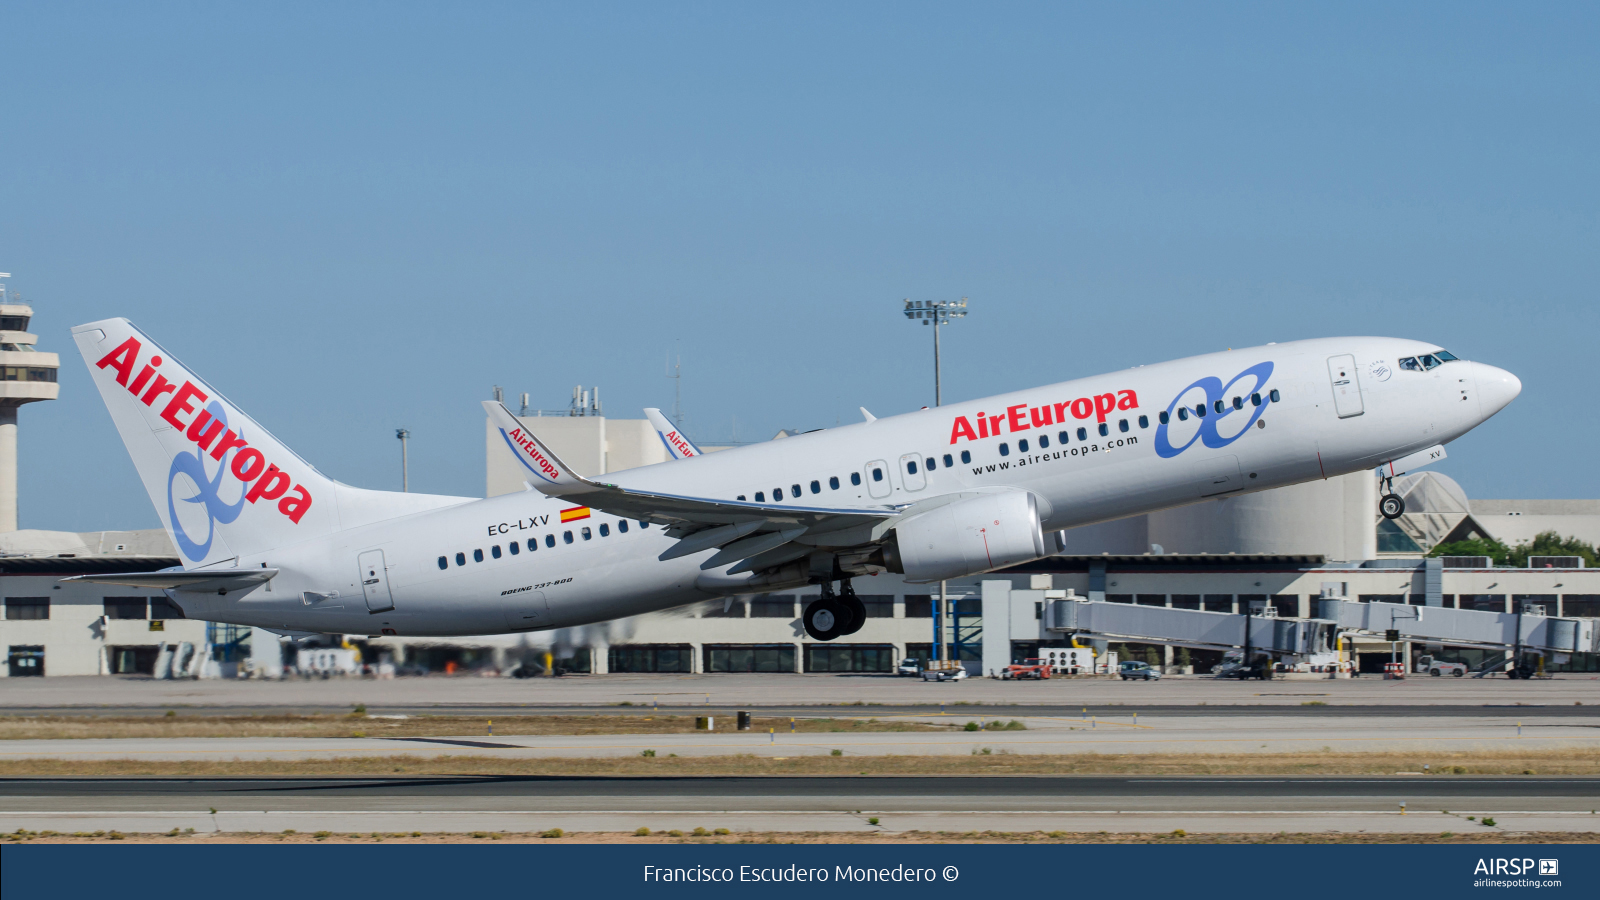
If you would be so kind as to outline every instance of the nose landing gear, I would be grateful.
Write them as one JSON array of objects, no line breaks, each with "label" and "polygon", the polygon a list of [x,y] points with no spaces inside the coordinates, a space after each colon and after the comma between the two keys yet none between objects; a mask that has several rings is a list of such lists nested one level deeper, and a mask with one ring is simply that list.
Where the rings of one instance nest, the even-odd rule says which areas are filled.
[{"label": "nose landing gear", "polygon": [[1393,492],[1392,483],[1392,477],[1385,477],[1380,480],[1382,493],[1379,503],[1379,511],[1384,518],[1392,520],[1397,519],[1405,513],[1405,503],[1403,498]]},{"label": "nose landing gear", "polygon": [[857,632],[864,623],[866,612],[864,605],[855,592],[848,578],[840,579],[841,595],[835,595],[832,580],[821,581],[821,596],[805,607],[802,616],[802,623],[809,636],[818,641],[828,641]]}]

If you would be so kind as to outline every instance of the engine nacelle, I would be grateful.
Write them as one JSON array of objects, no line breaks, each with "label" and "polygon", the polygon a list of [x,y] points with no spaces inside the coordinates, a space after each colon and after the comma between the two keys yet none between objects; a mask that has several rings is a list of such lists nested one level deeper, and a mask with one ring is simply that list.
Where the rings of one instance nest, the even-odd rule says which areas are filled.
[{"label": "engine nacelle", "polygon": [[892,571],[898,570],[911,582],[932,582],[996,570],[1042,557],[1059,549],[1054,532],[1048,544],[1042,529],[1036,498],[1027,491],[1008,491],[962,499],[914,517],[894,527],[896,539],[888,556]]}]

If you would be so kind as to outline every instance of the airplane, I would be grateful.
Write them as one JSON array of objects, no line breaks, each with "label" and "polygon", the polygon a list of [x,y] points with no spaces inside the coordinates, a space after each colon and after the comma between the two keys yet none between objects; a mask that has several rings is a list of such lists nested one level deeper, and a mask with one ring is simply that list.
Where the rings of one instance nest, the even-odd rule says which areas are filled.
[{"label": "airplane", "polygon": [[[1002,569],[1060,551],[1062,529],[1368,469],[1386,485],[1379,511],[1394,518],[1405,510],[1387,479],[1444,457],[1444,446],[1488,419],[1519,395],[1522,383],[1508,371],[1459,358],[1428,342],[1380,337],[1310,339],[1214,353],[905,413],[767,442],[702,455],[685,437],[667,462],[590,478],[578,474],[498,401],[483,404],[495,431],[526,471],[526,491],[484,499],[374,491],[342,484],[321,474],[131,323],[118,317],[75,327],[72,335],[183,564],[166,571],[85,575],[70,579],[162,590],[188,617],[264,628],[278,633],[438,636],[528,632],[600,622],[720,598],[819,584],[820,596],[806,606],[801,623],[813,640],[830,641],[859,629],[866,616],[851,579],[887,571],[924,584]],[[677,432],[657,411],[655,427]]]}]

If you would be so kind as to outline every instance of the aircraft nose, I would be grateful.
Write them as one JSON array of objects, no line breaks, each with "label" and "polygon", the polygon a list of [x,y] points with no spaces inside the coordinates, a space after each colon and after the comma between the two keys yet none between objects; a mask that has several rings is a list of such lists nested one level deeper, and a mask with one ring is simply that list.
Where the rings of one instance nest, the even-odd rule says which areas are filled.
[{"label": "aircraft nose", "polygon": [[1509,371],[1477,362],[1475,379],[1477,383],[1482,418],[1487,419],[1505,407],[1520,394],[1522,387],[1520,379]]}]

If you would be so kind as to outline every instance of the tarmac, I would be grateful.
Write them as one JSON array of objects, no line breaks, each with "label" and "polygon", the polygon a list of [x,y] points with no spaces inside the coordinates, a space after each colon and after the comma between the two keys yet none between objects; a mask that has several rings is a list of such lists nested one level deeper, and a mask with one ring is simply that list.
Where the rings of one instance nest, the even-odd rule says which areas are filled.
[{"label": "tarmac", "polygon": [[[626,674],[519,679],[462,675],[388,679],[354,678],[204,681],[94,676],[6,679],[0,713],[23,714],[86,712],[128,714],[169,709],[252,711],[348,711],[358,703],[375,712],[498,710],[509,715],[520,708],[616,710],[642,706],[678,710],[700,707],[763,709],[868,704],[887,707],[952,708],[958,705],[1017,706],[1058,710],[1100,706],[1239,707],[1298,706],[1314,703],[1345,707],[1402,707],[1457,706],[1487,708],[1600,706],[1600,674],[1565,674],[1542,680],[1413,677],[1390,681],[1379,677],[1283,681],[1225,681],[1203,676],[1169,676],[1153,683],[1101,677],[1075,677],[1033,681],[1004,681],[984,677],[944,683],[884,675],[751,674],[671,675]],[[1600,707],[1583,713],[1600,715]]]},{"label": "tarmac", "polygon": [[0,759],[287,760],[440,755],[516,758],[570,757],[583,758],[633,757],[652,749],[659,755],[700,756],[751,755],[765,757],[842,754],[847,756],[920,755],[1139,753],[1274,753],[1316,751],[1455,751],[1583,749],[1600,753],[1600,717],[1581,719],[1529,715],[1519,719],[1462,715],[1421,717],[1359,716],[1185,716],[1137,715],[1131,711],[1085,717],[1015,717],[983,708],[942,716],[909,716],[903,721],[967,723],[1022,722],[1027,730],[963,732],[765,733],[732,731],[732,718],[717,719],[727,731],[707,733],[503,736],[482,733],[431,737],[382,737],[384,727],[398,727],[395,720],[369,718],[351,724],[365,736],[342,738],[155,738],[19,740],[0,741]]}]

